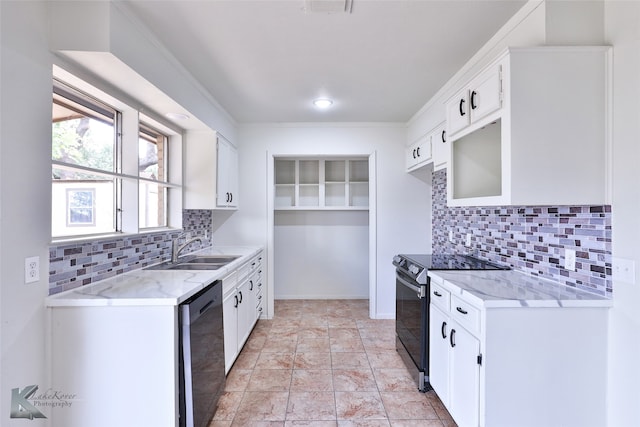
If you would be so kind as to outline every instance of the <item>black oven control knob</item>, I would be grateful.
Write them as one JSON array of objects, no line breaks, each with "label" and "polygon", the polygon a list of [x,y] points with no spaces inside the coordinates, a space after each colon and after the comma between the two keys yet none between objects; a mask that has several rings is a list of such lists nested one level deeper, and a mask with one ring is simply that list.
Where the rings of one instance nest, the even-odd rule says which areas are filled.
[{"label": "black oven control knob", "polygon": [[415,265],[411,264],[408,269],[410,273],[416,275],[420,272],[420,268]]}]

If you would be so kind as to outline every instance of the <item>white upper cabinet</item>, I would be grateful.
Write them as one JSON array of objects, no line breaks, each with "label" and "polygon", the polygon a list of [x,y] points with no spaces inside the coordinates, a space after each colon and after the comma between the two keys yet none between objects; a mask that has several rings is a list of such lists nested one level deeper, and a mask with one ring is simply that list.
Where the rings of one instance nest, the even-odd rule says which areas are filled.
[{"label": "white upper cabinet", "polygon": [[185,140],[185,158],[184,175],[185,179],[184,196],[184,209],[236,209],[238,205],[238,157],[236,147],[219,134],[213,131],[194,131],[186,133]]},{"label": "white upper cabinet", "polygon": [[447,187],[449,206],[559,205],[589,205],[610,203],[608,175],[609,163],[609,144],[607,132],[608,91],[610,86],[610,47],[556,47],[510,48],[454,95],[446,104],[448,136],[451,150]]},{"label": "white upper cabinet", "polygon": [[431,135],[427,134],[416,141],[406,149],[406,163],[407,171],[412,171],[432,162],[433,159],[432,154],[432,148]]},{"label": "white upper cabinet", "polygon": [[446,168],[448,164],[450,155],[450,146],[447,135],[446,124],[443,122],[435,128],[435,130],[431,133],[431,137],[433,152],[433,157],[434,171]]},{"label": "white upper cabinet", "polygon": [[217,207],[237,208],[238,204],[238,156],[236,148],[230,142],[223,138],[219,137],[217,144]]}]

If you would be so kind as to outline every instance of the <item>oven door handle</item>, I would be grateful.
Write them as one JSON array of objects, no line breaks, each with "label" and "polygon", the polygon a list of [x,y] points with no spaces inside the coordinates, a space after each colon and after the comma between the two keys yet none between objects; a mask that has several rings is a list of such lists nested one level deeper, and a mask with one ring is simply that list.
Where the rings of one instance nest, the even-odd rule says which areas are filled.
[{"label": "oven door handle", "polygon": [[426,297],[426,286],[417,286],[410,283],[398,275],[396,273],[396,279],[403,285],[416,292],[417,296],[422,299]]}]

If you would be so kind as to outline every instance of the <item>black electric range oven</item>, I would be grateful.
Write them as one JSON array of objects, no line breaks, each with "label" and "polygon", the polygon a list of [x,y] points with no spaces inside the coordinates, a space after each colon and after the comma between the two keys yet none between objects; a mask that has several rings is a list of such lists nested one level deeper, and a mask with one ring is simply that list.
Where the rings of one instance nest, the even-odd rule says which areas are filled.
[{"label": "black electric range oven", "polygon": [[401,254],[394,257],[392,264],[396,266],[396,348],[410,371],[415,373],[419,391],[425,392],[431,389],[429,382],[429,308],[430,296],[428,270],[508,270],[510,267],[503,266],[466,255],[442,254],[410,255]]}]

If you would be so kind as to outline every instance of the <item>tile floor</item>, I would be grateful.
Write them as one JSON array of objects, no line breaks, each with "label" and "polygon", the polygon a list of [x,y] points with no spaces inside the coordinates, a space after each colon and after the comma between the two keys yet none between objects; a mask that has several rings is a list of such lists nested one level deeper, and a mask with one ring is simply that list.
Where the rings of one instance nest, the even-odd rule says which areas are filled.
[{"label": "tile floor", "polygon": [[220,399],[214,418],[209,427],[249,426],[280,427],[306,426],[317,427],[361,427],[455,426],[454,422],[434,392],[420,393],[413,379],[395,350],[394,320],[371,320],[368,316],[368,300],[277,300],[275,304],[275,314],[273,320],[260,320],[228,375],[225,392]]}]

